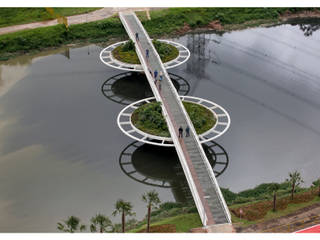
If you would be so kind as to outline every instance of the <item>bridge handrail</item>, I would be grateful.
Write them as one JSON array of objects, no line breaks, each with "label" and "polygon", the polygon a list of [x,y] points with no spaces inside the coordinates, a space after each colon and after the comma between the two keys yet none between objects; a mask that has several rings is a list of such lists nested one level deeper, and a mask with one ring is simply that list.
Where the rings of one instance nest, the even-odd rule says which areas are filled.
[{"label": "bridge handrail", "polygon": [[[202,157],[202,159],[205,164],[205,165],[218,196],[218,198],[223,207],[224,212],[225,212],[228,219],[227,219],[231,224],[231,216],[226,203],[223,197],[222,193],[220,189],[217,181],[215,177],[212,169],[199,140],[196,136],[197,136],[196,132],[192,123],[184,107],[183,106],[181,101],[177,101],[177,99],[180,99],[178,94],[176,90],[171,81],[168,81],[171,89],[175,95],[176,99],[176,100],[186,117],[187,122],[190,127],[190,130],[194,133],[192,134],[191,134],[193,138],[197,143],[197,147]],[[133,14],[144,33],[147,37],[147,39],[156,57],[161,64],[161,67],[163,72],[166,76],[169,80],[170,79],[168,74],[164,67],[160,57],[153,45],[148,34],[135,14]]]},{"label": "bridge handrail", "polygon": [[[183,151],[181,147],[176,133],[176,129],[168,118],[170,119],[170,116],[163,104],[162,105],[162,109],[171,134],[172,139],[177,147],[177,152],[180,158],[185,160],[181,161],[183,169],[187,173],[186,176],[188,182],[193,196],[194,196],[195,203],[198,209],[201,220],[204,226],[206,226],[208,218],[207,217],[203,205],[196,187],[186,161]],[[170,79],[166,71],[163,66],[162,62],[149,37],[149,36],[142,25],[140,21],[139,21],[134,13],[132,13],[138,24],[144,33],[150,46],[151,46],[153,52],[156,56],[160,62],[162,70],[166,75],[167,78]],[[153,78],[147,69],[145,69],[146,76],[150,84],[152,90],[157,100],[158,101],[162,102],[162,99],[153,80]],[[131,39],[136,43],[135,45],[136,49],[139,44],[136,42],[135,37],[131,30],[129,29],[129,25],[126,21],[125,17],[124,17],[122,12],[119,12],[120,19],[122,22]],[[136,50],[137,54],[142,64],[143,68],[146,68],[147,64],[143,56],[139,50]],[[167,81],[170,83],[172,81]]]},{"label": "bridge handrail", "polygon": [[[202,157],[202,159],[206,167],[207,172],[208,172],[210,177],[218,196],[218,198],[223,207],[223,209],[227,217],[228,222],[231,223],[231,216],[229,210],[225,201],[222,194],[221,190],[215,177],[212,169],[199,140],[196,136],[198,136],[190,119],[189,116],[186,111],[182,104],[182,102],[177,100],[178,99],[180,100],[179,96],[176,90],[171,81],[168,81],[169,85],[175,96],[176,101],[182,110],[185,116],[190,129],[193,133],[194,134],[191,134],[193,138],[197,143],[197,147]],[[147,38],[148,43],[151,45],[152,50],[157,58],[161,65],[162,71],[166,76],[167,79],[170,79],[169,75],[165,69],[160,57],[153,45],[148,34],[140,21],[134,13],[133,12],[134,17],[143,31]]]}]

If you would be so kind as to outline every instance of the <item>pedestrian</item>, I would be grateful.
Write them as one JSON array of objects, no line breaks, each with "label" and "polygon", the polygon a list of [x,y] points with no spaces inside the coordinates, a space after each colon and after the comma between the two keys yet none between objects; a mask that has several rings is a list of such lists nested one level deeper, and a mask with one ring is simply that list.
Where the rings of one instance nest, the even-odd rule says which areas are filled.
[{"label": "pedestrian", "polygon": [[183,138],[183,129],[181,125],[178,130],[179,132],[179,136],[177,137],[182,138]]},{"label": "pedestrian", "polygon": [[159,92],[161,92],[161,81],[159,81]]},{"label": "pedestrian", "polygon": [[164,72],[160,71],[159,76],[159,80],[162,81],[163,77],[163,73]]},{"label": "pedestrian", "polygon": [[136,41],[139,41],[139,37],[138,33],[135,34],[136,38]]},{"label": "pedestrian", "polygon": [[146,57],[148,60],[149,56],[149,49],[146,49]]},{"label": "pedestrian", "polygon": [[189,137],[190,135],[190,129],[188,125],[185,130],[186,130],[186,137]]},{"label": "pedestrian", "polygon": [[157,79],[158,71],[156,69],[154,72],[154,77],[156,81]]},{"label": "pedestrian", "polygon": [[153,74],[151,70],[149,69],[148,69],[151,76],[153,77]]}]

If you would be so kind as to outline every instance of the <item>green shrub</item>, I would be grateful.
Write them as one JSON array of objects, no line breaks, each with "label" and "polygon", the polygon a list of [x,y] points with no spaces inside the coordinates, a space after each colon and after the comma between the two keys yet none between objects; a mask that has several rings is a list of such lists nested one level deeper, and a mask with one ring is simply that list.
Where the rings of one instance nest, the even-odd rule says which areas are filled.
[{"label": "green shrub", "polygon": [[122,50],[120,51],[126,52],[131,51],[135,51],[135,43],[130,39],[129,41],[125,43],[122,47]]},{"label": "green shrub", "polygon": [[237,196],[233,201],[233,204],[239,204],[251,202],[255,200],[253,197],[247,197],[249,198]]},{"label": "green shrub", "polygon": [[[132,123],[140,130],[154,135],[167,137],[170,136],[169,133],[166,122],[162,115],[162,109],[160,103],[154,102],[152,103],[144,104],[133,112],[131,119]],[[216,120],[213,115],[211,111],[202,106],[198,104],[187,102],[182,102],[198,134],[202,133],[208,130],[214,126]]]},{"label": "green shrub", "polygon": [[159,209],[164,210],[169,210],[173,208],[180,208],[184,206],[184,204],[177,202],[164,202],[166,203],[162,203],[159,207]]}]

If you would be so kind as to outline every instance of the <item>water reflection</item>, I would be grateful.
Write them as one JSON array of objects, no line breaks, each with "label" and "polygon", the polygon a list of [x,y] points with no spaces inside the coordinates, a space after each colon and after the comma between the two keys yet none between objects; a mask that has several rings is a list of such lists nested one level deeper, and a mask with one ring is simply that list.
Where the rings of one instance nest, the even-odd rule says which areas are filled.
[{"label": "water reflection", "polygon": [[[125,105],[126,105],[144,98],[150,97],[154,96],[147,80],[144,74],[136,72],[126,72],[124,73],[118,74],[106,80],[103,84],[101,88],[103,95],[112,101]],[[190,87],[189,83],[183,78],[173,73],[168,73],[173,83],[177,90],[179,95],[186,95],[189,93]]]},{"label": "water reflection", "polygon": [[191,34],[187,35],[187,47],[191,54],[191,58],[187,61],[186,68],[187,73],[192,74],[195,78],[194,86],[192,91],[192,95],[197,88],[201,78],[207,79],[211,77],[206,75],[206,71],[205,71],[209,64],[218,65],[221,63],[219,58],[215,51],[215,49],[209,45],[213,43],[220,44],[220,42],[206,38],[207,34],[203,33],[197,33],[195,34]]},{"label": "water reflection", "polygon": [[295,19],[289,22],[292,25],[298,25],[301,31],[303,31],[304,35],[304,36],[309,37],[307,36],[312,36],[312,34],[316,31],[320,29],[320,19],[316,18],[306,18],[304,19]]},{"label": "water reflection", "polygon": [[30,66],[36,61],[46,56],[54,54],[60,54],[64,56],[70,60],[70,48],[66,46],[63,47],[58,49],[47,51],[43,51],[39,53],[32,55],[24,55],[8,60],[9,61],[0,62],[0,97],[6,93],[19,81],[25,77],[30,73]]},{"label": "water reflection", "polygon": [[[147,185],[164,188],[171,188],[174,197],[177,202],[188,202],[193,201],[192,196],[190,191],[176,152],[174,148],[165,148],[142,143],[135,141],[127,146],[121,153],[119,159],[119,163],[122,170],[126,175],[136,181]],[[228,166],[229,162],[228,154],[222,146],[213,141],[203,144],[204,150],[214,171],[216,177],[220,176],[225,171]]]}]

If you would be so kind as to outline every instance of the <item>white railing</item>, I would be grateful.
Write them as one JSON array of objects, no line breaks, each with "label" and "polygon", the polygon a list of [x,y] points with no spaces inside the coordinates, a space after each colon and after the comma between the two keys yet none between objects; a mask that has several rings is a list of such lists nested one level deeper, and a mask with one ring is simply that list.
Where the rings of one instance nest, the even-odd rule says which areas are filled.
[{"label": "white railing", "polygon": [[[178,137],[176,132],[175,127],[171,120],[166,108],[162,103],[163,114],[166,120],[172,139],[176,147],[177,153],[181,162],[182,167],[185,173],[187,181],[189,185],[192,194],[201,219],[203,225],[206,226],[208,220],[201,200],[193,179],[182,149],[180,145]],[[137,54],[141,62],[152,90],[157,100],[163,103],[161,96],[158,91],[153,78],[150,74],[148,69],[147,64],[141,51],[135,43],[136,46]],[[136,43],[134,34],[132,32],[125,18],[120,11],[119,15],[122,22],[125,28],[128,33],[129,37]],[[143,26],[141,25],[140,26],[147,38],[147,40],[151,47],[153,53],[157,54],[150,39]],[[163,71],[166,75],[168,77],[167,73],[164,68]],[[138,19],[136,19],[139,24],[141,24]],[[133,14],[135,17],[136,18],[136,14]],[[163,65],[160,66],[163,68]],[[160,61],[162,64],[161,60]]]},{"label": "white railing", "polygon": [[[204,208],[203,204],[200,198],[185,157],[183,150],[176,133],[176,128],[169,115],[155,84],[152,77],[149,72],[148,66],[141,51],[135,43],[138,56],[143,67],[152,90],[157,100],[163,102],[162,105],[163,112],[169,128],[173,142],[175,143],[176,149],[183,168],[193,196],[201,219],[204,226],[208,225],[207,224],[207,217]],[[177,92],[171,81],[168,80],[169,86],[174,94],[177,102],[179,106],[182,110],[186,117],[187,124],[189,125],[191,130],[193,139],[198,143],[196,144],[208,172],[211,180],[213,184],[219,200],[222,206],[226,216],[229,223],[231,223],[231,216],[215,177],[209,162],[206,156],[199,140],[196,136],[197,136],[196,132],[190,119],[184,108]],[[170,78],[162,63],[162,62],[149,37],[143,26],[134,13],[129,13],[134,16],[138,24],[144,33],[150,46],[152,51],[161,65],[161,69],[167,79],[171,79]],[[120,18],[130,38],[136,43],[134,34],[131,30],[130,27],[122,13],[120,12]]]},{"label": "white railing", "polygon": [[[168,81],[170,87],[172,91],[175,95],[176,100],[183,112],[183,113],[186,117],[187,123],[190,127],[194,139],[197,143],[197,147],[200,152],[202,159],[205,164],[207,170],[212,181],[218,197],[226,216],[229,223],[231,223],[231,216],[228,208],[217,181],[214,175],[213,171],[209,162],[207,158],[199,140],[197,137],[197,135],[193,125],[185,109],[173,84],[171,81]],[[167,79],[171,79],[170,78],[162,63],[161,59],[159,55],[153,45],[148,34],[145,30],[143,26],[135,14],[133,13],[136,20],[142,29],[147,38],[150,45],[156,57],[161,64],[162,72],[166,75]]]}]

